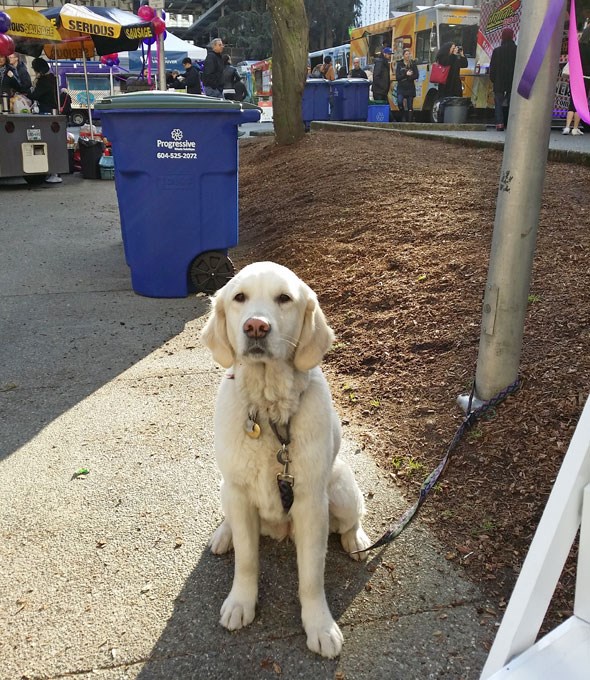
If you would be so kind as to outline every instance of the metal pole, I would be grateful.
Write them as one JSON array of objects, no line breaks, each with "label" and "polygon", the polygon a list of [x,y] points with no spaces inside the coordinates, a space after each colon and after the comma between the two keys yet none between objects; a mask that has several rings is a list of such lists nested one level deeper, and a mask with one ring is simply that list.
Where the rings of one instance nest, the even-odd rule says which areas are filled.
[{"label": "metal pole", "polygon": [[82,54],[84,77],[85,81],[85,85],[87,100],[87,106],[90,129],[90,136],[93,141],[94,139],[93,127],[92,112],[92,108],[90,98],[90,94],[88,78],[87,65],[86,56],[84,46],[84,42],[82,40]]},{"label": "metal pole", "polygon": [[547,158],[552,113],[563,29],[564,11],[548,47],[529,100],[517,94],[516,89],[535,42],[551,0],[523,0],[514,79],[499,187],[487,282],[484,298],[479,350],[476,372],[476,397],[481,400],[489,400],[517,379],[518,373],[536,237]]},{"label": "metal pole", "polygon": [[[164,36],[162,32],[156,37],[158,46],[157,53],[159,57],[158,62],[158,90],[167,90],[166,81],[166,66],[164,42]],[[156,15],[160,18],[162,18],[162,9],[158,8],[156,11]]]}]

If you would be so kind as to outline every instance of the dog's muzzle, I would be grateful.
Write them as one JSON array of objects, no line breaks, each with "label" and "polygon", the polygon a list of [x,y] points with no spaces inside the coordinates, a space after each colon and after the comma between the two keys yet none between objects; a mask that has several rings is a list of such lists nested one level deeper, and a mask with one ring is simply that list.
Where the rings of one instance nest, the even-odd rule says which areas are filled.
[{"label": "dog's muzzle", "polygon": [[250,317],[243,323],[243,331],[246,337],[245,349],[245,353],[251,356],[260,356],[268,354],[267,337],[271,330],[271,325],[269,321],[263,317]]}]

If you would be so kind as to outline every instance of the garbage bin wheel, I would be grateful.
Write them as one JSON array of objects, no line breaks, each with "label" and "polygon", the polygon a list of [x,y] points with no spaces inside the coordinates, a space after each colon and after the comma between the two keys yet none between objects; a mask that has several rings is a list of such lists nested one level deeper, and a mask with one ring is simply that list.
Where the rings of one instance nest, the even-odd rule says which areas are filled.
[{"label": "garbage bin wheel", "polygon": [[209,251],[198,255],[191,264],[189,271],[189,276],[197,291],[208,294],[212,294],[222,287],[234,276],[235,272],[234,266],[232,262],[223,252],[217,251]]}]

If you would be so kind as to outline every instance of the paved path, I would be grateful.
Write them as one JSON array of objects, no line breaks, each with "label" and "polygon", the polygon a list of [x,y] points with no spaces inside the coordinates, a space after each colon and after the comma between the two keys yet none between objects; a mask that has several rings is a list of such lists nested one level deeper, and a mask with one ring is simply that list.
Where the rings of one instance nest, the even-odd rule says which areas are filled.
[{"label": "paved path", "polygon": [[[205,298],[148,299],[132,292],[123,255],[114,183],[68,175],[60,185],[0,187],[4,218],[0,232],[0,334],[0,679],[5,680],[76,677],[115,680],[306,678],[383,679],[478,678],[496,622],[478,589],[464,580],[419,518],[395,543],[376,553],[369,564],[357,565],[341,552],[337,539],[330,539],[326,572],[327,598],[346,635],[344,651],[339,660],[327,661],[308,652],[300,623],[294,547],[263,540],[260,600],[254,624],[232,635],[218,625],[218,611],[231,583],[234,556],[213,557],[205,545],[221,517],[211,431],[214,395],[221,373],[197,340],[208,307]],[[367,497],[369,534],[379,536],[389,518],[402,512],[409,504],[349,437],[344,448]],[[83,477],[73,476],[83,467],[90,471]]]}]

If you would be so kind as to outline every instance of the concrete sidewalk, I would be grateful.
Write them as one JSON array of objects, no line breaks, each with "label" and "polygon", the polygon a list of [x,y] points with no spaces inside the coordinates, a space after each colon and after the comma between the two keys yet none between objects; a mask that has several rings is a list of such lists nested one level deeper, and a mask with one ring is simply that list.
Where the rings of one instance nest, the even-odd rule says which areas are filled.
[{"label": "concrete sidewalk", "polygon": [[[0,357],[0,679],[7,680],[69,677],[165,679],[238,678],[374,679],[478,678],[497,618],[489,615],[482,594],[445,559],[444,551],[419,518],[391,545],[375,553],[369,563],[358,565],[343,554],[335,536],[330,539],[326,572],[327,599],[346,636],[342,657],[331,662],[308,652],[300,622],[294,545],[262,540],[260,594],[256,620],[249,628],[231,634],[218,625],[219,608],[230,588],[234,556],[213,557],[206,548],[207,540],[221,518],[212,439],[213,401],[221,373],[197,340],[208,306],[206,298],[148,299],[133,293],[123,255],[114,183],[66,175],[62,185],[0,187],[5,218],[0,233],[0,308],[1,328]],[[415,499],[403,500],[391,482],[349,438],[344,447],[368,500],[367,531],[374,538]],[[74,477],[82,467],[90,473]]]}]

